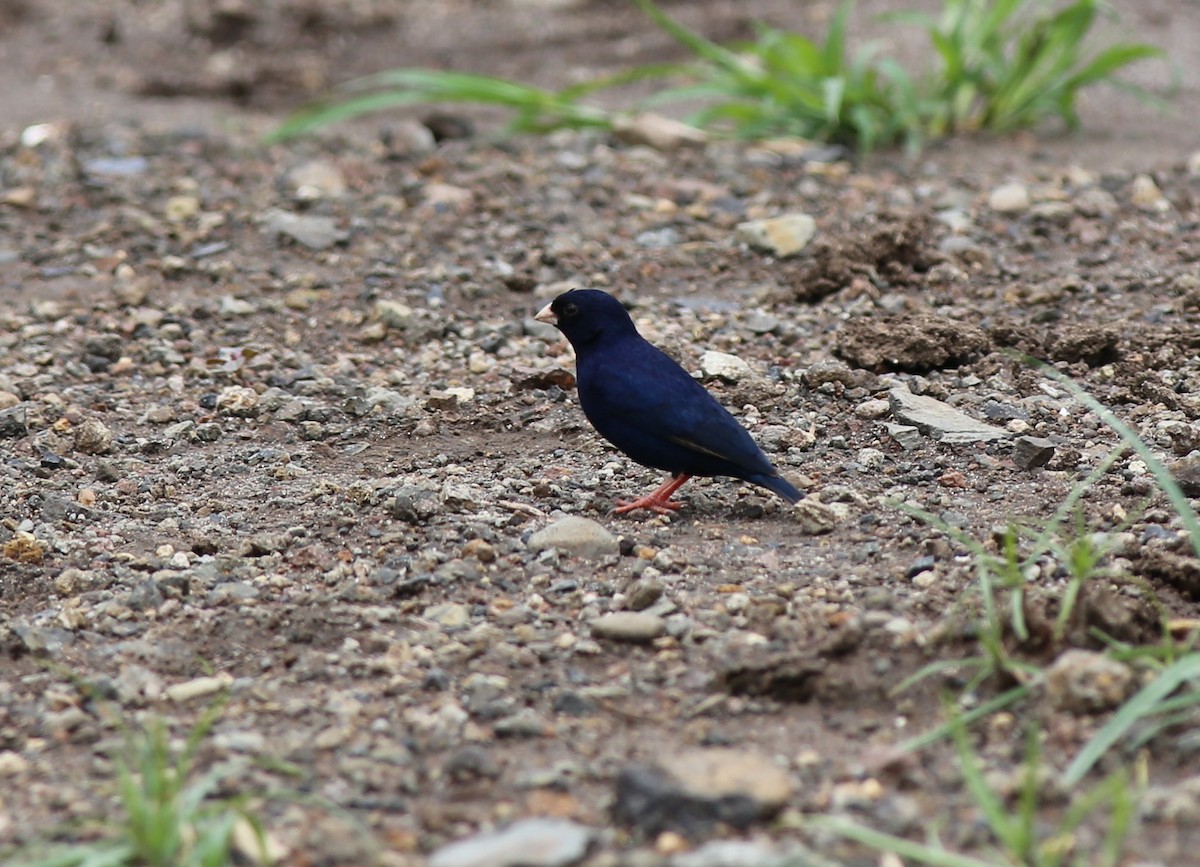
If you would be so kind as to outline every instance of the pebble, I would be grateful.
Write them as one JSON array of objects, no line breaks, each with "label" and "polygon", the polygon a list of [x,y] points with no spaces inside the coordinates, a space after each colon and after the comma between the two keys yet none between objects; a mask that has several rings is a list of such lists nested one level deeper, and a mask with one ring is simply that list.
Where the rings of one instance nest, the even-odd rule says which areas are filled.
[{"label": "pebble", "polygon": [[374,314],[386,327],[399,330],[404,330],[410,327],[414,320],[415,312],[411,307],[400,302],[388,299],[380,299],[375,302],[374,309]]},{"label": "pebble", "polygon": [[459,603],[443,603],[426,608],[422,615],[424,619],[434,622],[447,629],[459,629],[466,626],[471,619],[469,606]]},{"label": "pebble", "polygon": [[483,833],[445,846],[433,852],[428,861],[428,867],[564,867],[581,861],[586,855],[597,833],[590,828],[564,819],[548,818],[528,818],[516,822],[501,830]]},{"label": "pebble", "polygon": [[620,554],[617,538],[600,524],[589,519],[575,516],[571,516],[561,519],[537,531],[530,536],[526,546],[532,553],[539,553],[550,548],[556,548],[571,556],[589,559],[602,559]]},{"label": "pebble", "polygon": [[176,703],[183,703],[198,698],[209,696],[226,689],[234,682],[234,678],[226,672],[218,675],[201,677],[166,687],[164,693],[167,699]]},{"label": "pebble", "polygon": [[113,439],[113,433],[102,422],[96,419],[86,419],[77,426],[74,433],[74,439],[75,449],[83,454],[92,455],[106,454],[111,450]]},{"label": "pebble", "polygon": [[1018,183],[1007,183],[994,188],[988,195],[988,206],[991,210],[1001,213],[1017,213],[1027,210],[1031,203],[1028,189],[1025,185]]},{"label": "pebble", "polygon": [[1193,498],[1200,497],[1200,454],[1193,454],[1172,463],[1168,468],[1172,477],[1186,496]]},{"label": "pebble", "polygon": [[776,814],[791,798],[793,789],[788,773],[760,753],[732,748],[709,748],[689,750],[659,757],[654,765],[635,764],[627,766],[618,774],[613,815],[618,822],[649,837],[672,831],[693,839],[706,835],[720,822],[742,830]]},{"label": "pebble", "polygon": [[960,444],[974,442],[986,442],[1010,437],[1009,431],[976,420],[942,401],[926,395],[916,395],[903,386],[896,386],[888,393],[893,415],[900,421],[913,426],[931,438],[949,444]]},{"label": "pebble", "polygon": [[594,637],[632,643],[647,643],[663,635],[666,631],[666,623],[662,617],[645,612],[633,611],[607,613],[590,621],[591,630]]},{"label": "pebble", "polygon": [[704,379],[708,380],[717,379],[730,383],[734,383],[754,377],[754,371],[748,363],[733,355],[717,351],[710,350],[703,353],[700,360],[700,370]]},{"label": "pebble", "polygon": [[0,410],[0,439],[12,439],[26,436],[28,432],[25,409],[19,405],[15,405],[11,408]]},{"label": "pebble", "polygon": [[774,218],[748,221],[739,224],[736,228],[736,236],[738,240],[755,248],[763,250],[777,257],[784,258],[798,254],[806,247],[816,234],[817,227],[815,219],[807,213],[794,213]]},{"label": "pebble", "polygon": [[341,170],[331,161],[323,159],[315,159],[301,164],[290,171],[288,175],[288,182],[292,188],[296,200],[302,202],[312,202],[328,197],[340,197],[346,193],[346,182]]},{"label": "pebble", "polygon": [[1117,707],[1128,697],[1134,685],[1134,676],[1131,667],[1102,653],[1071,648],[1059,655],[1046,671],[1045,687],[1048,701],[1056,708],[1075,713],[1098,713]]},{"label": "pebble", "polygon": [[617,139],[626,144],[647,146],[663,152],[683,147],[700,147],[708,141],[708,135],[704,131],[677,120],[653,113],[640,113],[632,116],[619,116],[613,120],[613,134]]},{"label": "pebble", "polygon": [[1022,469],[1032,469],[1044,466],[1053,458],[1056,452],[1055,444],[1049,439],[1025,435],[1016,438],[1013,443],[1012,458],[1015,465]]},{"label": "pebble", "polygon": [[312,250],[323,250],[347,239],[349,234],[339,229],[334,218],[318,215],[298,214],[272,207],[262,214],[260,221],[269,234],[285,236]]},{"label": "pebble", "polygon": [[1134,177],[1130,187],[1130,201],[1139,209],[1150,212],[1164,212],[1170,208],[1170,203],[1163,195],[1153,178],[1146,174],[1139,174]]},{"label": "pebble", "polygon": [[216,410],[223,415],[249,418],[256,415],[259,402],[259,394],[252,388],[234,385],[225,387],[218,395],[216,401]]},{"label": "pebble", "polygon": [[792,506],[793,516],[801,532],[806,535],[822,535],[833,531],[842,521],[843,517],[833,505],[821,502],[819,498],[812,496],[803,499]]}]

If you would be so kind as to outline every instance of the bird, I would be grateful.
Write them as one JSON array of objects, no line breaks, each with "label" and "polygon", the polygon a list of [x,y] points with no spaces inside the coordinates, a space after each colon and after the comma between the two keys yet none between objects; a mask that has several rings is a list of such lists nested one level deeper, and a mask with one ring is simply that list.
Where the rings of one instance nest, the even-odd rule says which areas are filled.
[{"label": "bird", "polygon": [[628,502],[619,500],[614,512],[620,515],[640,508],[667,515],[683,506],[670,497],[691,477],[730,476],[770,490],[792,504],[802,499],[800,492],[778,472],[744,427],[708,391],[669,356],[643,338],[619,299],[597,289],[574,289],[560,295],[536,313],[535,319],[555,325],[575,350],[578,400],[586,417],[600,435],[638,464],[669,472],[669,479],[653,492]]}]

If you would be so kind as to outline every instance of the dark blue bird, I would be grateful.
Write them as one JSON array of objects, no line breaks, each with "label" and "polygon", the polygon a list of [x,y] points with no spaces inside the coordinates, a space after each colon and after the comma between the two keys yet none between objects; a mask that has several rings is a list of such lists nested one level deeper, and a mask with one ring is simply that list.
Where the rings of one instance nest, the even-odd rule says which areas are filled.
[{"label": "dark blue bird", "polygon": [[624,307],[614,297],[597,290],[572,290],[557,297],[537,314],[536,318],[557,325],[576,351],[579,401],[587,418],[604,438],[639,464],[670,472],[671,478],[652,493],[631,502],[618,502],[617,514],[644,507],[665,514],[682,506],[670,496],[692,476],[729,476],[767,488],[793,504],[801,498],[800,492],[780,475],[740,423],[674,360],[642,338]]}]

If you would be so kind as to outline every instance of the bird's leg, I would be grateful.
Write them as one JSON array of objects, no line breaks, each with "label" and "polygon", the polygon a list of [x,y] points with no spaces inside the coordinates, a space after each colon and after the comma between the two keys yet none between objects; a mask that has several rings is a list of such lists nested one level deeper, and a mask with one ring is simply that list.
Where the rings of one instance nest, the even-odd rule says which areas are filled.
[{"label": "bird's leg", "polygon": [[670,514],[674,511],[682,508],[682,504],[670,499],[676,490],[692,477],[686,474],[679,474],[671,477],[652,493],[632,501],[619,501],[613,513],[622,514],[641,508],[649,509],[660,514]]}]

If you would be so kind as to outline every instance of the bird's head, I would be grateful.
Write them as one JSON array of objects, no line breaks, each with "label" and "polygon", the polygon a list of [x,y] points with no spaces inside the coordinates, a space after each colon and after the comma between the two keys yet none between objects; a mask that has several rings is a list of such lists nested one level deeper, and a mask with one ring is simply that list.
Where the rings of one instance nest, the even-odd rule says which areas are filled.
[{"label": "bird's head", "polygon": [[629,314],[617,299],[602,291],[590,289],[577,289],[561,294],[537,313],[535,319],[556,325],[577,351],[601,339],[637,333]]}]

